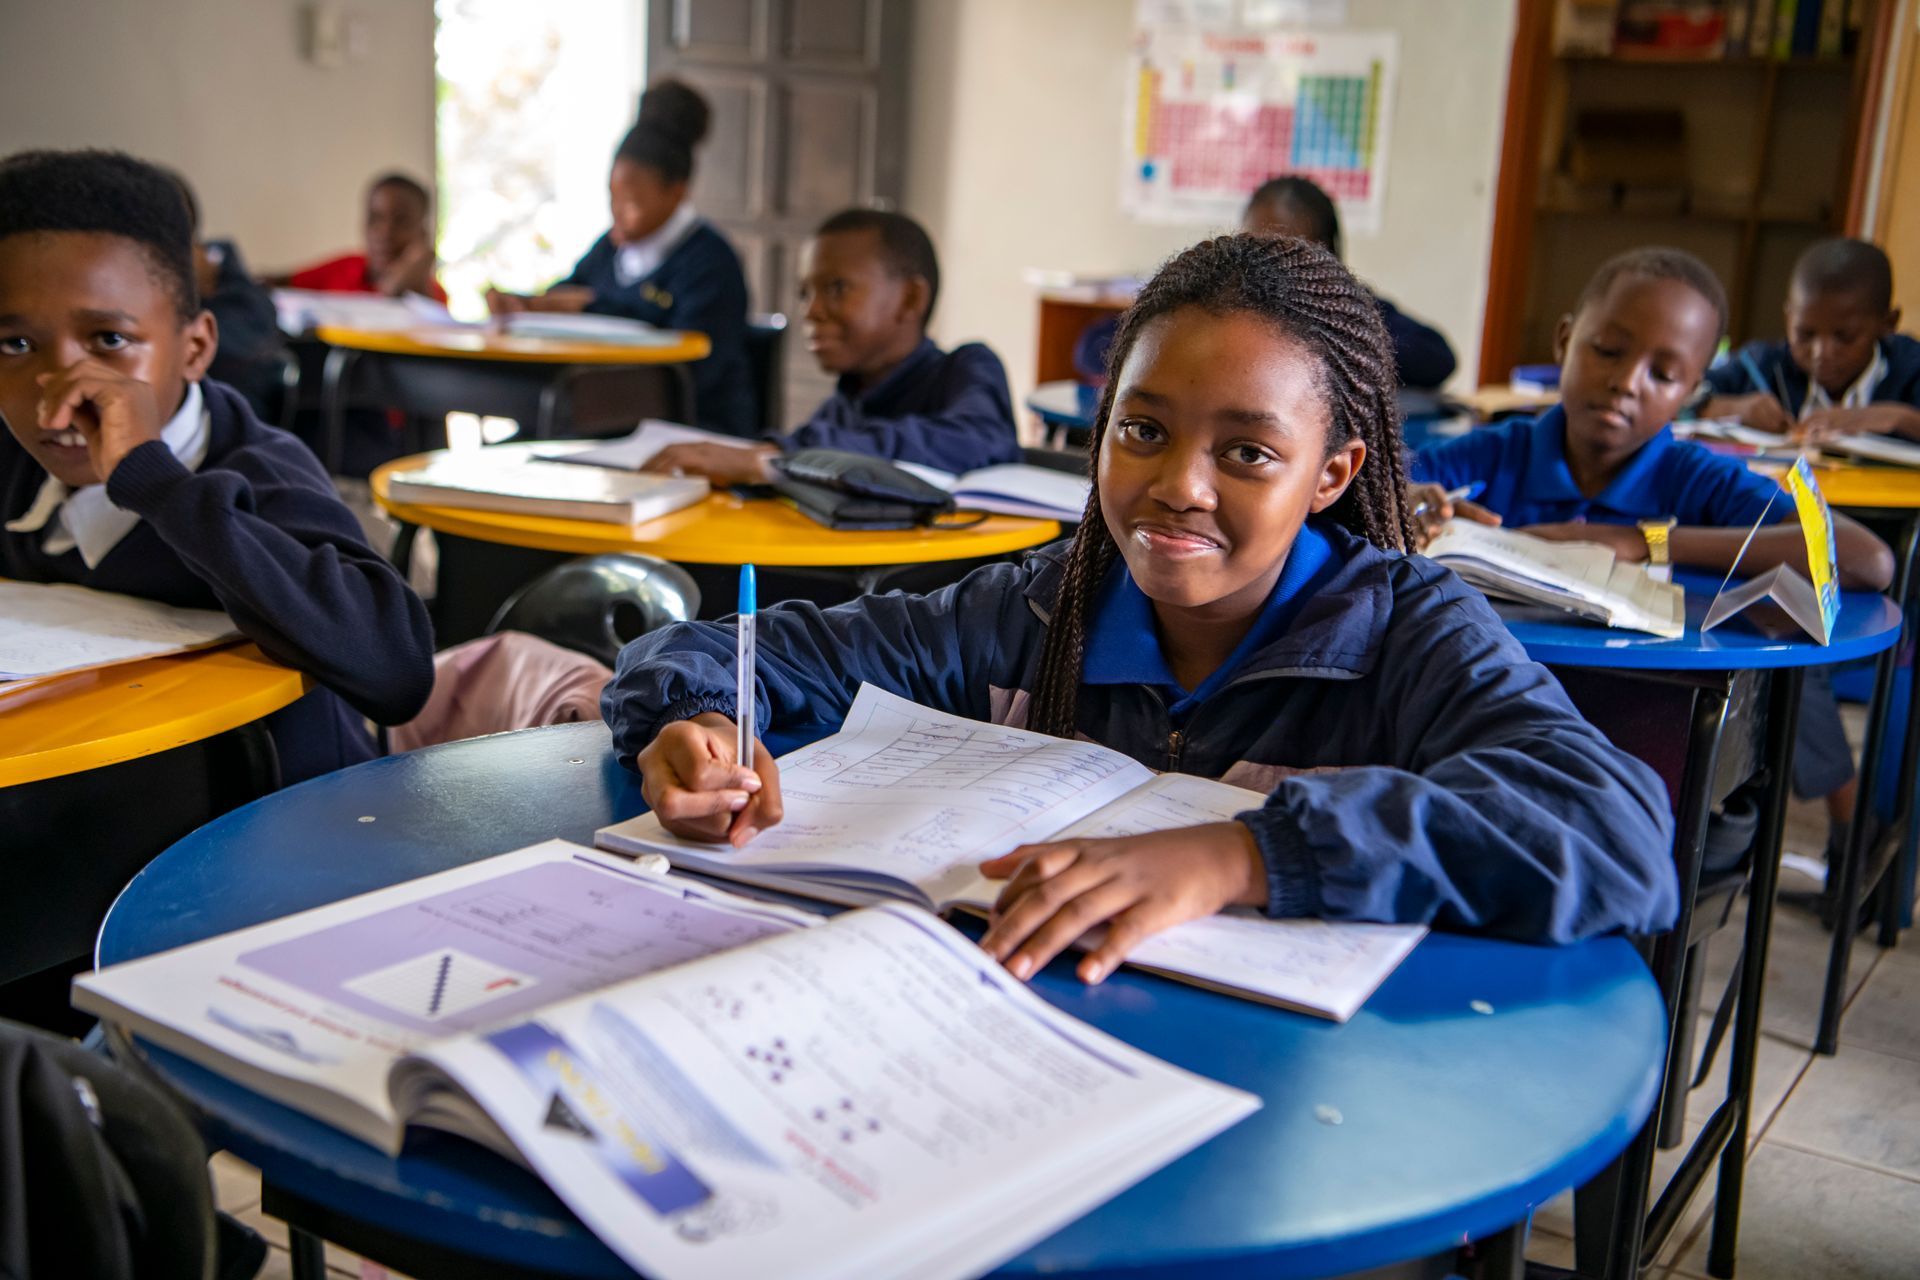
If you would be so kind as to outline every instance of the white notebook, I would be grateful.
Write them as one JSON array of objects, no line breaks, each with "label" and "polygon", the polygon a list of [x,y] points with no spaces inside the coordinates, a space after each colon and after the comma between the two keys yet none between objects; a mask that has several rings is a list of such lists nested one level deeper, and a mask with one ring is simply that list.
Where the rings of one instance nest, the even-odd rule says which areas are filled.
[{"label": "white notebook", "polygon": [[638,1271],[665,1280],[728,1276],[914,1276],[943,1280],[981,1274],[1258,1109],[1260,1099],[1171,1066],[1053,1008],[943,921],[896,903],[826,919],[749,900],[559,841],[553,841],[84,976],[75,983],[75,1005],[393,1153],[411,1126],[454,1132],[532,1168],[602,1240]]},{"label": "white notebook", "polygon": [[1685,595],[1681,586],[1654,578],[1643,565],[1620,562],[1610,549],[1596,544],[1551,541],[1521,532],[1456,519],[1448,521],[1423,553],[1487,593],[1557,608],[1606,626],[1675,638],[1685,633]]},{"label": "white notebook", "polygon": [[592,467],[569,466],[516,453],[495,456],[485,449],[470,453],[438,455],[425,467],[389,474],[388,497],[397,502],[626,524],[643,522],[697,503],[706,497],[710,487],[704,478],[633,474]]},{"label": "white notebook", "polygon": [[180,608],[137,598],[71,585],[0,581],[0,681],[32,679],[193,650],[237,639],[239,635],[228,616],[221,611]]},{"label": "white notebook", "polygon": [[687,443],[720,445],[743,448],[753,446],[757,441],[660,420],[644,420],[629,436],[583,449],[569,444],[554,447],[543,455],[553,461],[623,471],[638,471],[659,452],[670,445]]},{"label": "white notebook", "polygon": [[[595,832],[598,846],[627,853],[660,852],[687,870],[847,905],[900,900],[931,910],[990,908],[1002,886],[979,875],[976,864],[1027,843],[1078,836],[1121,836],[1227,821],[1266,802],[1260,793],[1189,775],[1159,774],[1105,747],[966,719],[863,685],[839,733],[780,758],[784,820],[742,848],[675,838],[650,813]],[[1347,1019],[1425,935],[1425,926],[1268,919],[1248,912],[1229,912],[1177,926],[1141,943],[1127,962],[1192,984],[1341,1021]]]},{"label": "white notebook", "polygon": [[1004,464],[983,468],[957,475],[917,464],[903,463],[895,465],[951,493],[959,507],[1019,516],[1077,522],[1084,516],[1091,490],[1089,477],[1026,464]]},{"label": "white notebook", "polygon": [[627,346],[665,346],[680,342],[680,335],[641,321],[624,317],[582,313],[528,311],[504,316],[504,332],[514,336],[584,341]]}]

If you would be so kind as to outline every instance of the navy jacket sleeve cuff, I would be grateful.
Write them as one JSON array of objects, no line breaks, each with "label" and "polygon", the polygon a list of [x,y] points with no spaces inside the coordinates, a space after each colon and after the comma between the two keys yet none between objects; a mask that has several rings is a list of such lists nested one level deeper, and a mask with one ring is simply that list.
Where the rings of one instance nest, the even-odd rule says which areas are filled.
[{"label": "navy jacket sleeve cuff", "polygon": [[193,475],[164,442],[156,439],[143,443],[123,457],[107,480],[108,497],[116,507],[145,516],[161,505],[177,487]]},{"label": "navy jacket sleeve cuff", "polygon": [[1291,814],[1272,806],[1236,814],[1236,820],[1246,825],[1253,834],[1266,869],[1268,892],[1265,914],[1274,918],[1316,917],[1322,914],[1319,872],[1303,835]]}]

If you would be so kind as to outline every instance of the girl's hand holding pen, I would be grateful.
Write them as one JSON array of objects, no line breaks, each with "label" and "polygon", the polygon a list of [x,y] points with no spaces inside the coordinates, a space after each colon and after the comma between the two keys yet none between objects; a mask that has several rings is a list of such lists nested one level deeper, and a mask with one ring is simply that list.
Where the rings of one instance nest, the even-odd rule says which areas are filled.
[{"label": "girl's hand holding pen", "polygon": [[668,831],[683,838],[743,846],[758,833],[777,824],[783,816],[778,769],[775,759],[762,741],[754,740],[752,767],[743,766],[737,759],[737,728],[731,719],[717,713],[707,713],[666,726],[636,758],[644,798]]}]

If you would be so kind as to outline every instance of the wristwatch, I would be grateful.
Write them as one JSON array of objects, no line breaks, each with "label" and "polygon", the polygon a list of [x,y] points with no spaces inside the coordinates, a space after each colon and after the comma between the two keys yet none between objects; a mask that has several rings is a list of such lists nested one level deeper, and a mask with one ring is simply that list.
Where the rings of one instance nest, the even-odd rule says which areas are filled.
[{"label": "wristwatch", "polygon": [[1648,563],[1656,568],[1666,566],[1670,564],[1669,535],[1677,523],[1677,518],[1670,517],[1660,520],[1641,520],[1637,525],[1647,545]]}]

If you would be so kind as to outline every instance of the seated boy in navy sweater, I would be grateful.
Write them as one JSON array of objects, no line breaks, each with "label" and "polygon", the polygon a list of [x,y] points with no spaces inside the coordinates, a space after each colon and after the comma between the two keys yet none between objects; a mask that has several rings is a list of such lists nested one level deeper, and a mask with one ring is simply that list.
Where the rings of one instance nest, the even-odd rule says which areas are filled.
[{"label": "seated boy in navy sweater", "polygon": [[0,441],[0,576],[37,582],[68,582],[184,606],[224,610],[241,632],[275,660],[309,674],[322,686],[266,719],[287,783],[372,757],[373,745],[361,717],[394,724],[411,718],[425,702],[433,679],[431,630],[424,607],[387,563],[372,551],[311,453],[294,437],[260,424],[235,390],[202,378],[217,349],[216,324],[197,299],[187,208],[166,172],[118,152],[42,152],[0,160],[0,409],[9,430]]},{"label": "seated boy in navy sweater", "polygon": [[650,460],[647,470],[700,474],[724,484],[762,483],[771,477],[771,461],[783,452],[820,447],[848,450],[958,473],[1021,459],[1005,372],[999,358],[983,344],[971,343],[943,352],[925,334],[939,289],[939,268],[932,241],[914,220],[898,213],[853,208],[824,221],[803,251],[799,299],[804,304],[808,347],[823,370],[839,375],[836,389],[807,422],[777,440],[746,447],[698,444],[672,445]]},{"label": "seated boy in navy sweater", "polygon": [[[1517,526],[1546,539],[1603,543],[1624,561],[1689,566],[1725,575],[1738,557],[1743,573],[1752,577],[1782,562],[1807,572],[1805,544],[1792,503],[1774,481],[1750,472],[1742,462],[1675,439],[1668,423],[1697,386],[1726,326],[1725,291],[1707,266],[1679,249],[1649,248],[1621,254],[1601,266],[1555,334],[1563,402],[1539,417],[1495,424],[1420,451],[1411,466],[1417,501],[1436,519],[1451,514]],[[1805,685],[1793,786],[1802,797],[1826,796],[1836,825],[1851,815],[1852,758],[1828,683],[1817,676]],[[1841,587],[1883,591],[1893,577],[1892,553],[1874,534],[1842,514],[1832,514]],[[1444,491],[1475,482],[1486,484],[1481,503],[1448,503]],[[1769,523],[1747,542],[1748,532],[1763,515]]]},{"label": "seated boy in navy sweater", "polygon": [[1786,341],[1752,343],[1705,375],[1713,394],[1701,411],[1701,417],[1732,417],[1758,428],[1779,433],[1793,431],[1810,440],[1859,433],[1895,434],[1920,440],[1920,341],[1897,332],[1901,312],[1892,305],[1892,267],[1885,253],[1868,241],[1836,238],[1814,245],[1796,262],[1785,306]]}]

